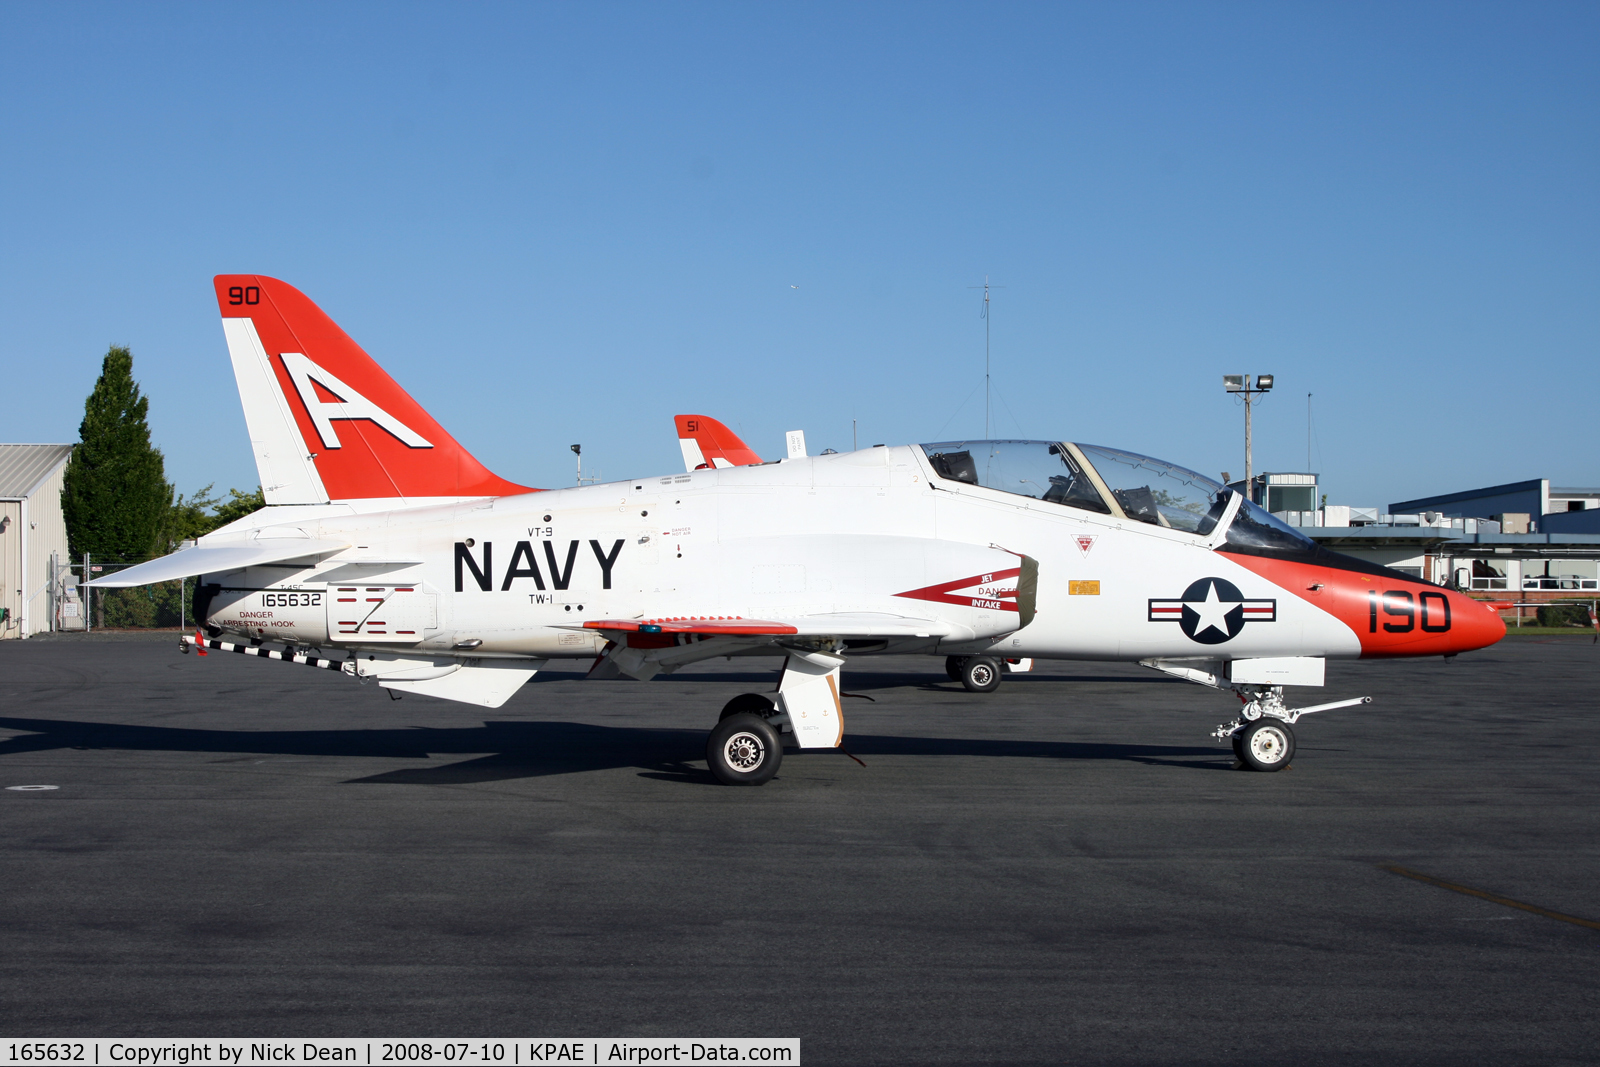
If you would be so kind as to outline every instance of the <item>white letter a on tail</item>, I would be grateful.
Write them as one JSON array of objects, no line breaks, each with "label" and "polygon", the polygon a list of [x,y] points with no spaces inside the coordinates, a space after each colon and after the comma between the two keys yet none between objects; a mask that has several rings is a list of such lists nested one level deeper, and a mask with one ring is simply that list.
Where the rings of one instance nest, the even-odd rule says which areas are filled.
[{"label": "white letter a on tail", "polygon": [[[334,375],[314,363],[302,353],[284,351],[280,356],[326,448],[339,449],[341,445],[331,420],[369,419],[412,448],[433,448],[432,444],[392,415],[382,409]],[[317,396],[313,381],[341,399],[336,402],[324,402]]]}]

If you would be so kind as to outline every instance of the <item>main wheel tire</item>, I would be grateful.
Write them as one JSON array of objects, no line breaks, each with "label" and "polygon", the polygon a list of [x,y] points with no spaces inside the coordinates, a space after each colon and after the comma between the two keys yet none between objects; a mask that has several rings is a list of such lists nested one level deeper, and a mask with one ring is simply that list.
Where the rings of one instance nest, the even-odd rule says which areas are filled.
[{"label": "main wheel tire", "polygon": [[999,662],[995,658],[984,656],[974,656],[966,659],[962,665],[960,681],[968,691],[982,693],[992,692],[999,688],[1003,676]]},{"label": "main wheel tire", "polygon": [[962,670],[967,658],[968,657],[950,656],[946,658],[945,667],[946,672],[951,681],[962,681]]},{"label": "main wheel tire", "polygon": [[719,721],[724,720],[734,715],[744,713],[752,713],[764,718],[772,714],[776,708],[774,703],[767,695],[747,693],[738,696],[729,701],[722,710],[719,716]]},{"label": "main wheel tire", "polygon": [[1295,747],[1294,733],[1288,725],[1279,719],[1263,718],[1250,723],[1242,732],[1239,739],[1240,758],[1247,768],[1258,771],[1278,771],[1287,766],[1292,758]]},{"label": "main wheel tire", "polygon": [[742,712],[723,719],[710,733],[707,744],[708,769],[722,782],[729,785],[755,786],[764,784],[776,774],[782,759],[782,748],[778,731],[761,715],[749,712]]}]

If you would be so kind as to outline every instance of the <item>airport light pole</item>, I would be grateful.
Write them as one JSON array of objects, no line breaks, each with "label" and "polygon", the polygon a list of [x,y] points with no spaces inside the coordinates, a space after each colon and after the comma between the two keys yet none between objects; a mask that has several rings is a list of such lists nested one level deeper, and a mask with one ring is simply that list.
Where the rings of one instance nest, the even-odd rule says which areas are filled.
[{"label": "airport light pole", "polygon": [[1252,375],[1223,375],[1226,392],[1243,395],[1245,410],[1245,473],[1244,482],[1246,498],[1253,501],[1252,464],[1252,405],[1254,397],[1270,391],[1274,383],[1274,375],[1257,375],[1252,382]]}]

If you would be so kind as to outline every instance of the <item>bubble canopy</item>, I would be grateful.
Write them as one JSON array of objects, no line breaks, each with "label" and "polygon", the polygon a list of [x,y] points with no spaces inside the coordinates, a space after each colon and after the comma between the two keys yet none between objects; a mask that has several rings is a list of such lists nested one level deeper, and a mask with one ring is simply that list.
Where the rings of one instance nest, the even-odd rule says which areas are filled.
[{"label": "bubble canopy", "polygon": [[[1105,515],[1119,513],[1132,520],[1204,536],[1214,533],[1234,494],[1220,482],[1183,467],[1145,455],[1099,445],[1023,440],[971,440],[928,443],[920,446],[939,477]],[[1315,543],[1246,499],[1230,526],[1227,541],[1250,549],[1271,552],[1316,550]]]},{"label": "bubble canopy", "polygon": [[1080,444],[1077,448],[1093,466],[1127,516],[1144,522],[1204,534],[1211,533],[1225,508],[1228,490],[1220,483],[1185,468],[1150,457],[1104,446]]}]

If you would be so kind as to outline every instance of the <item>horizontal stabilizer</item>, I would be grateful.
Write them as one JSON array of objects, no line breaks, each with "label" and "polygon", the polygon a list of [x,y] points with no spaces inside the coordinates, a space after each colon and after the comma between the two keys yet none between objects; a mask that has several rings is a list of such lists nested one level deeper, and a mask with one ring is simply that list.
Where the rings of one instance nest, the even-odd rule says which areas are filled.
[{"label": "horizontal stabilizer", "polygon": [[276,537],[217,547],[192,547],[89,581],[88,585],[104,588],[123,588],[145,585],[199,575],[237,570],[245,567],[337,552],[350,546],[345,542],[290,537]]}]

